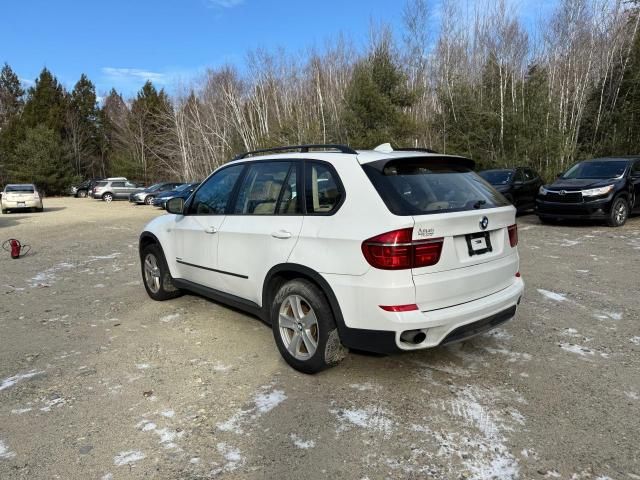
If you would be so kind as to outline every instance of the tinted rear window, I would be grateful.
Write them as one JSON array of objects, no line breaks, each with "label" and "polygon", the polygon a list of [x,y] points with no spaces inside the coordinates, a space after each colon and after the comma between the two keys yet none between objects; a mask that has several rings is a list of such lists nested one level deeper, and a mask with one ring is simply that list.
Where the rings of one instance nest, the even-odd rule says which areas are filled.
[{"label": "tinted rear window", "polygon": [[465,167],[456,165],[447,160],[411,158],[387,161],[384,165],[379,162],[362,165],[365,171],[383,200],[391,212],[397,215],[419,215],[499,207],[509,205],[502,195],[500,194],[477,174]]},{"label": "tinted rear window", "polygon": [[505,170],[501,171],[489,171],[479,172],[479,175],[492,185],[504,185],[509,184],[511,180],[513,175],[513,171]]},{"label": "tinted rear window", "polygon": [[34,189],[33,185],[8,185],[6,188],[6,192],[15,192],[30,193],[34,193]]},{"label": "tinted rear window", "polygon": [[104,187],[109,183],[105,181],[100,181],[95,184],[97,188],[98,187]]}]

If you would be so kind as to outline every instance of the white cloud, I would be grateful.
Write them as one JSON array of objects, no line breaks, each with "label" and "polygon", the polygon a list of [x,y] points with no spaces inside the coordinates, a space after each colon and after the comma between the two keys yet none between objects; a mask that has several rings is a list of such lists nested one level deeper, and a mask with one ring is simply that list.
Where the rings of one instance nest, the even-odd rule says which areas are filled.
[{"label": "white cloud", "polygon": [[163,73],[134,68],[125,68],[103,67],[102,70],[106,77],[115,82],[136,80],[140,80],[144,81],[149,80],[155,83],[162,84],[166,83],[167,79],[167,75]]},{"label": "white cloud", "polygon": [[245,2],[243,1],[245,0],[207,0],[207,2],[210,6],[214,7],[227,8],[233,8],[240,5]]}]

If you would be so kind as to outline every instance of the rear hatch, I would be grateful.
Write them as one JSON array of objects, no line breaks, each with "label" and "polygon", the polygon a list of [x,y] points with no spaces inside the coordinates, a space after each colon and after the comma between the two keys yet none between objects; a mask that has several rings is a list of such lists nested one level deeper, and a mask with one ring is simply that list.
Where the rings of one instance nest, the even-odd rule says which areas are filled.
[{"label": "rear hatch", "polygon": [[25,202],[28,200],[32,200],[37,197],[35,190],[32,186],[24,185],[26,186],[8,186],[4,194],[7,201],[16,202]]},{"label": "rear hatch", "polygon": [[495,293],[513,284],[518,267],[517,252],[510,239],[510,232],[516,244],[515,210],[503,196],[471,170],[474,163],[464,157],[434,156],[398,158],[364,164],[363,168],[393,214],[414,217],[412,240],[417,249],[424,245],[429,256],[433,254],[433,244],[441,246],[435,261],[429,260],[413,265],[412,273],[416,291],[416,303],[422,311],[434,310],[469,302]]}]

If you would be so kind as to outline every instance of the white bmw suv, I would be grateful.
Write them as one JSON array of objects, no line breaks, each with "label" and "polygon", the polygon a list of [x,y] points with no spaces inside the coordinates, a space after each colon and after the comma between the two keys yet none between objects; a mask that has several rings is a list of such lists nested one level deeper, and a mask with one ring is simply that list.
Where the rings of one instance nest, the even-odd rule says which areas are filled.
[{"label": "white bmw suv", "polygon": [[167,203],[168,215],[156,218],[144,228],[139,244],[144,285],[151,299],[166,300],[190,291],[250,312],[271,325],[277,347],[286,361],[297,370],[311,374],[341,361],[348,348],[383,353],[421,349],[456,342],[489,330],[513,318],[523,293],[523,282],[520,277],[515,210],[499,193],[472,171],[474,164],[470,159],[417,150],[393,150],[387,143],[371,151],[357,151],[342,145],[311,145],[279,148],[246,153],[213,172],[186,201],[176,197]]}]

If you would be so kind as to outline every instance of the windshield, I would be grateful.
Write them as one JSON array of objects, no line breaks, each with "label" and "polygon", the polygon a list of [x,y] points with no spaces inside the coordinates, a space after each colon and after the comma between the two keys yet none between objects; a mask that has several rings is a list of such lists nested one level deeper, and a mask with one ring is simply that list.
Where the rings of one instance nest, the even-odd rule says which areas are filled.
[{"label": "windshield", "polygon": [[159,183],[157,184],[152,185],[145,190],[149,191],[153,191],[157,190],[165,184]]},{"label": "windshield", "polygon": [[184,185],[180,185],[175,188],[174,191],[183,191],[188,189],[191,185],[192,184],[182,184]]},{"label": "windshield", "polygon": [[439,162],[432,159],[403,159],[388,161],[382,169],[366,163],[363,168],[391,212],[397,215],[416,215],[499,207],[508,205],[507,201],[478,175],[470,170],[461,166],[447,164],[447,160]]},{"label": "windshield", "polygon": [[33,185],[7,185],[5,189],[6,192],[19,192],[30,193],[34,193],[34,189],[35,190]]},{"label": "windshield", "polygon": [[617,161],[588,161],[579,163],[575,165],[564,174],[560,178],[569,179],[606,179],[618,177],[624,174],[628,164],[627,160],[621,160]]},{"label": "windshield", "polygon": [[490,171],[479,172],[479,175],[492,185],[506,185],[510,183],[513,176],[513,171],[507,170],[496,170]]}]

